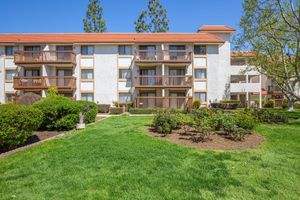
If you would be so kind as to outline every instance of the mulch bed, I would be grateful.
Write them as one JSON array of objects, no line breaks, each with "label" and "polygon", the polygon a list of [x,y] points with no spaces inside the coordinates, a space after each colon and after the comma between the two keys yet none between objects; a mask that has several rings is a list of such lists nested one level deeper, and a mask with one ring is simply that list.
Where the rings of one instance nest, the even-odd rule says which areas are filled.
[{"label": "mulch bed", "polygon": [[51,138],[61,134],[65,132],[49,131],[37,131],[32,133],[34,134],[28,139],[26,143],[21,146],[18,147],[5,152],[0,152],[0,157],[2,157],[10,154],[21,150],[28,147],[32,146],[41,142],[49,138]]},{"label": "mulch bed", "polygon": [[217,134],[211,134],[209,138],[210,139],[203,142],[195,142],[191,139],[193,134],[183,134],[183,131],[179,129],[172,132],[172,134],[163,134],[156,132],[153,128],[149,128],[147,132],[150,136],[158,138],[163,140],[167,140],[173,143],[189,147],[198,148],[196,149],[218,150],[240,150],[251,149],[259,147],[260,144],[266,140],[265,137],[255,133],[250,134],[245,136],[245,140],[243,141],[235,141],[224,137],[224,136]]}]

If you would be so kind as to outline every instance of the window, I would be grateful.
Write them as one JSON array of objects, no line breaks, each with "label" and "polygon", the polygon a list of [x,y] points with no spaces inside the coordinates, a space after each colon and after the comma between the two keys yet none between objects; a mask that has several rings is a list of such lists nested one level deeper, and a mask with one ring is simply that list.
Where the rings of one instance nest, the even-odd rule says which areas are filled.
[{"label": "window", "polygon": [[13,80],[13,78],[16,74],[16,71],[14,70],[6,70],[5,76],[5,80]]},{"label": "window", "polygon": [[94,97],[93,93],[82,93],[81,96],[81,100],[89,101],[93,102],[94,101]]},{"label": "window", "polygon": [[84,79],[93,79],[94,75],[93,77],[93,69],[82,69],[81,72],[81,78]]},{"label": "window", "polygon": [[246,83],[246,76],[244,75],[231,75],[230,82],[231,83]]},{"label": "window", "polygon": [[84,55],[93,55],[94,53],[94,46],[81,46],[81,54]]},{"label": "window", "polygon": [[246,65],[246,59],[244,58],[231,58],[231,65],[235,65],[238,66],[242,65]]},{"label": "window", "polygon": [[14,54],[14,47],[12,46],[5,46],[5,55],[8,56],[13,56]]},{"label": "window", "polygon": [[119,45],[119,55],[132,55],[132,46],[126,45]]},{"label": "window", "polygon": [[119,93],[119,102],[126,102],[131,101],[131,94],[129,93]]},{"label": "window", "polygon": [[41,49],[41,47],[39,46],[24,46],[24,51],[40,51]]},{"label": "window", "polygon": [[198,79],[206,79],[206,69],[195,69],[195,78]]},{"label": "window", "polygon": [[25,76],[40,76],[40,70],[25,70],[25,74],[24,72]]},{"label": "window", "polygon": [[204,45],[195,45],[194,48],[194,54],[197,55],[206,55],[207,51],[206,50],[206,46]]},{"label": "window", "polygon": [[127,69],[119,69],[119,79],[130,79],[131,77],[131,70]]},{"label": "window", "polygon": [[195,92],[195,97],[196,99],[200,99],[202,103],[203,102],[204,102],[208,101],[205,99],[207,99],[206,94],[206,92]]},{"label": "window", "polygon": [[248,75],[248,83],[259,83],[260,82],[260,78],[259,75]]}]

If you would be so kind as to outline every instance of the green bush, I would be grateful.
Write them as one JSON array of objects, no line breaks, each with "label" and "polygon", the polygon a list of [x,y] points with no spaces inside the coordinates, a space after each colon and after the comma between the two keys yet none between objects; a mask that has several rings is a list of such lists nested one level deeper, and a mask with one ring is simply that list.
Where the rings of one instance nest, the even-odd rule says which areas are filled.
[{"label": "green bush", "polygon": [[[294,106],[294,109],[300,109],[300,102],[295,102],[293,106]],[[286,105],[286,107],[287,107],[287,106]]]},{"label": "green bush", "polygon": [[133,102],[129,101],[127,102],[113,102],[113,105],[116,107],[125,107],[125,111],[129,111],[129,109],[133,107]]},{"label": "green bush", "polygon": [[258,122],[256,118],[254,117],[250,111],[246,111],[247,110],[243,111],[239,111],[235,113],[235,117],[237,121],[237,126],[246,130],[251,130],[256,126]]},{"label": "green bush", "polygon": [[66,130],[70,130],[74,128],[79,120],[79,115],[77,114],[71,114],[67,115],[57,120],[55,124],[55,130],[61,131]]},{"label": "green bush", "polygon": [[196,121],[201,120],[204,118],[209,116],[210,114],[208,109],[206,108],[203,108],[199,109],[195,109],[191,110],[191,113],[193,117]]},{"label": "green bush", "polygon": [[152,108],[130,108],[129,111],[129,113],[134,114],[154,114],[158,112],[158,109]]},{"label": "green bush", "polygon": [[38,129],[42,122],[43,114],[40,110],[36,109],[31,106],[16,105],[10,104],[0,105],[0,150],[1,152],[9,150],[17,147],[25,143],[32,134],[32,132]]},{"label": "green bush", "polygon": [[177,123],[178,121],[170,111],[166,110],[161,110],[163,111],[159,111],[154,118],[153,123],[153,125],[156,131],[160,133],[169,134],[171,134],[173,129],[177,127],[178,125]]},{"label": "green bush", "polygon": [[122,114],[124,111],[125,110],[121,107],[110,107],[109,113],[113,115],[116,114]]},{"label": "green bush", "polygon": [[214,109],[225,109],[223,110],[228,109],[233,110],[237,109],[240,104],[241,103],[211,103],[210,106]]},{"label": "green bush", "polygon": [[53,86],[52,86],[48,88],[46,94],[47,97],[56,96],[58,95],[58,91],[57,87]]},{"label": "green bush", "polygon": [[228,103],[239,104],[240,102],[240,100],[221,100],[220,103],[226,103],[224,104]]},{"label": "green bush", "polygon": [[275,104],[275,101],[273,99],[269,99],[265,102],[264,107],[267,108],[274,108]]},{"label": "green bush", "polygon": [[77,101],[84,107],[82,113],[83,111],[84,117],[84,123],[90,123],[95,122],[96,117],[97,115],[98,109],[96,103],[88,101]]},{"label": "green bush", "polygon": [[111,106],[110,104],[100,104],[96,105],[98,106],[98,112],[101,113],[109,113],[109,110]]},{"label": "green bush", "polygon": [[[258,108],[259,106],[259,99],[255,99],[255,104]],[[262,107],[265,107],[266,101],[266,99],[262,99]]]},{"label": "green bush", "polygon": [[251,111],[253,112],[252,113],[260,122],[265,123],[287,123],[288,121],[288,116],[283,112],[273,110],[269,109],[255,109]]},{"label": "green bush", "polygon": [[192,106],[193,109],[199,109],[201,105],[201,100],[199,99],[197,99],[193,101]]},{"label": "green bush", "polygon": [[[58,121],[61,119],[67,116],[68,115],[77,115],[79,118],[79,114],[82,110],[83,112],[84,107],[83,105],[75,101],[74,101],[62,96],[51,96],[37,102],[32,105],[36,108],[37,108],[42,111],[44,115],[43,120],[41,127],[41,129],[48,130],[68,130],[75,127],[78,122],[78,118],[72,117],[67,117],[67,123],[69,124],[63,125],[62,124],[65,120]],[[60,127],[66,127],[65,129]],[[73,123],[70,125],[71,121]]]}]

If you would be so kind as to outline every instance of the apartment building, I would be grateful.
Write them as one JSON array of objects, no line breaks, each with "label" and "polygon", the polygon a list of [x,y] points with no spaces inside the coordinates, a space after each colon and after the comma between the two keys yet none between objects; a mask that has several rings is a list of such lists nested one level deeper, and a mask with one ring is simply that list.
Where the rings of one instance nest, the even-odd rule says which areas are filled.
[{"label": "apartment building", "polygon": [[99,104],[111,104],[115,101],[122,102],[133,101],[136,107],[141,108],[149,107],[180,108],[188,106],[195,99],[200,99],[204,105],[224,99],[238,99],[246,103],[250,103],[256,98],[261,98],[267,94],[265,82],[260,74],[254,71],[243,72],[247,64],[247,60],[252,54],[231,53],[230,40],[235,30],[227,26],[210,26],[204,25],[195,33],[92,33],[70,34],[0,34],[0,103],[6,103],[28,92],[32,92],[45,97],[47,88],[51,86],[56,86],[60,94],[78,100],[84,100],[93,101]]}]

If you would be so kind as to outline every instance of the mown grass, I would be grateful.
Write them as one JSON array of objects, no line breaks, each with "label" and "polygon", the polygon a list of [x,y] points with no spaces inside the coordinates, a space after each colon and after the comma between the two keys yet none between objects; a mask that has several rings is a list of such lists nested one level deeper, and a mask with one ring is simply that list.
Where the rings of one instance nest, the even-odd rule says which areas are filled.
[{"label": "mown grass", "polygon": [[300,122],[294,122],[288,125],[260,125],[255,130],[267,137],[267,141],[257,150],[224,152],[220,151],[202,151],[177,145],[151,137],[145,134],[144,129],[151,123],[152,117],[132,117],[124,116],[110,118],[90,126],[85,130],[62,139],[57,139],[15,154],[0,159],[0,199],[137,199],[277,199],[298,199],[300,183]]}]

